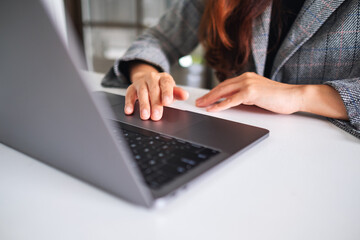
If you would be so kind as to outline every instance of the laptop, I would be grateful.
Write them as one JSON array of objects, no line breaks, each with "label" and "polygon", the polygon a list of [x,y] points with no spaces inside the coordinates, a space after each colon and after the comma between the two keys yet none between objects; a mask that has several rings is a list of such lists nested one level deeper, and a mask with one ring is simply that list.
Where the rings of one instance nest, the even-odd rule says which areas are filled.
[{"label": "laptop", "polygon": [[182,110],[166,107],[161,121],[141,121],[137,106],[134,115],[126,116],[123,112],[125,97],[102,92],[91,92],[87,86],[79,67],[82,61],[77,49],[67,50],[40,0],[29,1],[0,1],[0,25],[1,32],[0,45],[1,59],[0,70],[1,74],[0,101],[0,142],[25,154],[107,191],[129,202],[146,207],[156,206],[162,200],[167,199],[180,189],[194,182],[197,178],[226,160],[234,157],[268,136],[269,130]]}]

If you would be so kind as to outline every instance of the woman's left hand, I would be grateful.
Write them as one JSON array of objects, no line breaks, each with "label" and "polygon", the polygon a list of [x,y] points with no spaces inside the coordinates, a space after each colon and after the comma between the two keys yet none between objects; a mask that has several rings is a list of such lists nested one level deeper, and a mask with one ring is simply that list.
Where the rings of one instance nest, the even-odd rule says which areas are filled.
[{"label": "woman's left hand", "polygon": [[[234,78],[226,80],[218,85],[207,94],[196,100],[196,105],[199,107],[207,107],[207,111],[221,111],[241,104],[250,105],[254,105],[271,111],[276,113],[289,114],[299,111],[300,109],[302,98],[302,85],[291,85],[277,82],[266,78],[255,73],[248,72]],[[222,101],[218,103],[222,98]]]}]

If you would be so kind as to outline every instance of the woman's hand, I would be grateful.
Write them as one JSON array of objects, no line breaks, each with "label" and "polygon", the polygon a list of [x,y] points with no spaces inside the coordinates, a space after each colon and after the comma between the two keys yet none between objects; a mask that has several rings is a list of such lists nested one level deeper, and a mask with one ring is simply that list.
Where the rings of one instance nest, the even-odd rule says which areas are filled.
[{"label": "woman's hand", "polygon": [[132,83],[128,88],[126,93],[124,110],[126,115],[132,114],[134,110],[134,105],[136,100],[139,100],[140,114],[141,119],[146,120],[150,118],[155,121],[160,120],[163,114],[163,106],[169,106],[175,99],[180,100],[186,100],[188,97],[188,93],[181,88],[175,86],[175,80],[167,73],[159,73],[155,68],[150,65],[142,63],[135,63],[130,66],[130,78]]},{"label": "woman's hand", "polygon": [[[276,82],[254,73],[246,73],[234,78],[226,80],[218,85],[207,94],[197,100],[195,104],[199,107],[207,107],[207,111],[221,111],[241,104],[250,105],[256,105],[260,107],[277,113],[290,114],[300,110],[301,100],[301,95],[299,89],[303,86],[299,85],[292,85]],[[216,103],[221,99],[224,99],[220,103]]]},{"label": "woman's hand", "polygon": [[[237,77],[225,81],[221,83],[207,94],[197,100],[195,104],[199,107],[207,107],[207,111],[221,111],[241,104],[250,105],[255,105],[276,113],[289,114],[300,111],[312,113],[328,117],[347,120],[348,118],[347,112],[339,93],[331,87],[326,85],[293,85],[276,82],[254,73],[245,73]],[[221,103],[216,103],[222,99]]]}]

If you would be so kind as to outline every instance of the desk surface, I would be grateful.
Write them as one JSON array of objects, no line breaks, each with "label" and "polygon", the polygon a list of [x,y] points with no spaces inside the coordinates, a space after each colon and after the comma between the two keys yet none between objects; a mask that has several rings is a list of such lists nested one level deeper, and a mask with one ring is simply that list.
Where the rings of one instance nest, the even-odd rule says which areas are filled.
[{"label": "desk surface", "polygon": [[[184,102],[177,102],[172,106],[266,128],[270,130],[270,137],[212,172],[192,187],[178,196],[163,208],[150,210],[134,206],[102,191],[0,144],[0,239],[53,239],[155,239],[159,240],[196,239],[218,240],[244,239],[248,240],[257,239],[275,240],[316,239],[360,239],[360,153],[359,140],[334,126],[325,119],[304,114],[284,115],[274,114],[255,107],[239,107],[222,112],[210,114],[194,106],[195,99],[207,91],[202,89],[186,88],[190,93],[190,98]],[[87,77],[93,90],[100,90],[99,82],[101,75],[92,74]],[[115,93],[124,94],[124,90],[114,89],[108,91]]]}]

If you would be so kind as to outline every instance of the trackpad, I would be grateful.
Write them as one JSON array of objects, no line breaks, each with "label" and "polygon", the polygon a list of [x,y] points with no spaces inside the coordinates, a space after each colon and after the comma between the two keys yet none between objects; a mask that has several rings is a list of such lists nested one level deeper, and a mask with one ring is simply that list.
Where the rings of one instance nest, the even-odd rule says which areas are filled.
[{"label": "trackpad", "polygon": [[116,120],[135,126],[142,128],[148,129],[160,133],[172,135],[180,130],[189,128],[190,126],[195,124],[203,120],[205,116],[198,114],[168,107],[164,107],[164,111],[162,119],[159,121],[146,120],[146,121],[140,119],[139,106],[138,102],[136,103],[134,113],[131,115],[125,115],[124,110],[125,97],[123,96],[106,93],[107,98],[111,98],[111,105],[110,107],[113,111],[115,119]]}]

